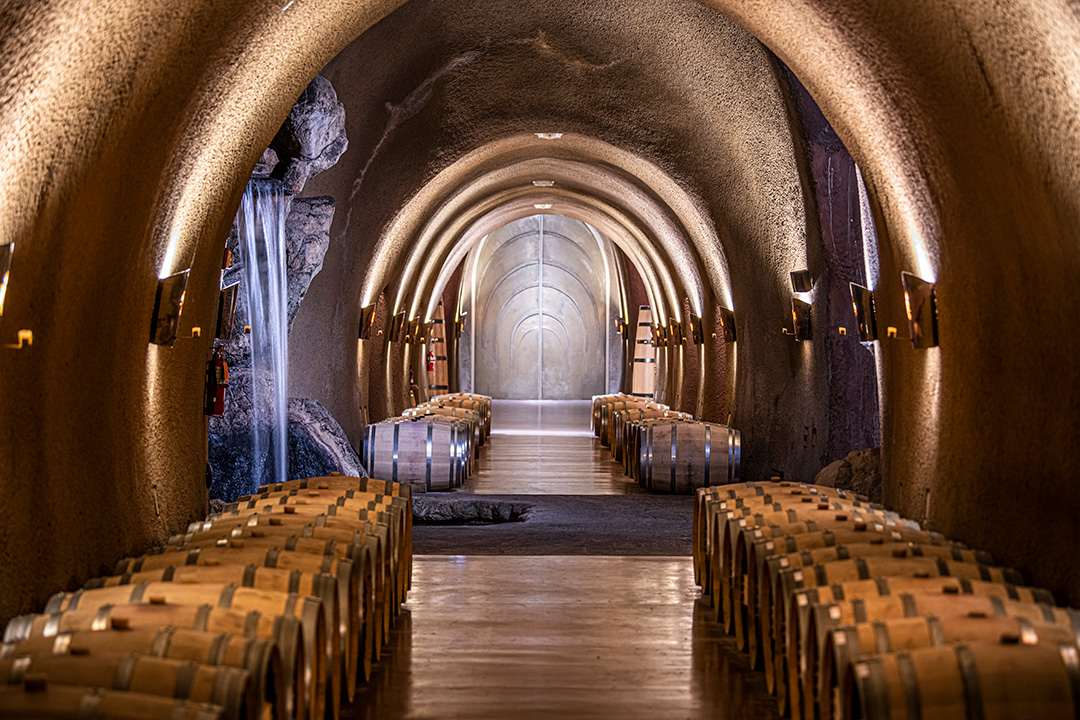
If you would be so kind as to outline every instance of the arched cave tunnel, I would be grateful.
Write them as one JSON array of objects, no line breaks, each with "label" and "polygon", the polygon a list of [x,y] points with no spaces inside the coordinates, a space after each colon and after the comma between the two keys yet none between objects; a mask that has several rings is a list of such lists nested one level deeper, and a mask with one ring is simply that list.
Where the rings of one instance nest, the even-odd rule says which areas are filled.
[{"label": "arched cave tunnel", "polygon": [[[563,400],[631,390],[638,308],[649,305],[656,347],[654,399],[702,420],[736,428],[742,435],[741,481],[814,481],[821,469],[857,450],[880,449],[880,502],[888,509],[1018,569],[1063,605],[1079,605],[1080,335],[1070,329],[1080,310],[1080,92],[1080,15],[1064,0],[777,1],[475,0],[10,0],[0,4],[0,298],[0,499],[0,622],[41,609],[54,592],[76,588],[185,529],[208,513],[208,422],[202,402],[219,309],[222,255],[250,179],[269,174],[286,189],[293,232],[322,247],[294,272],[307,275],[288,320],[288,396],[318,403],[361,459],[366,425],[397,415],[429,394],[424,328],[444,312],[449,389],[519,400]],[[148,342],[161,279],[189,270],[174,343]],[[861,337],[852,284],[871,291],[876,337]],[[307,101],[316,127],[281,127]],[[426,581],[452,591],[457,575],[430,571]]]}]

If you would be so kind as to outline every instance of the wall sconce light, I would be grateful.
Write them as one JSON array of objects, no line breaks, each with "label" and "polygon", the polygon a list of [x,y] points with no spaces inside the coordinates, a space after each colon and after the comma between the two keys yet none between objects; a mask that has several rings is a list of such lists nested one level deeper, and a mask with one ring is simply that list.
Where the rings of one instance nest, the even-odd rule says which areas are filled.
[{"label": "wall sconce light", "polygon": [[219,299],[219,304],[215,337],[226,342],[231,338],[238,297],[239,282],[224,287],[220,290]]},{"label": "wall sconce light", "polygon": [[172,347],[176,338],[185,297],[186,285],[190,269],[159,280],[150,330],[150,343]]},{"label": "wall sconce light", "polygon": [[799,293],[803,293],[810,292],[813,287],[813,280],[809,270],[799,270],[790,272],[791,281],[794,292]]},{"label": "wall sconce light", "polygon": [[4,303],[9,282],[11,257],[14,249],[14,243],[9,243],[0,248],[0,316],[3,316]]},{"label": "wall sconce light", "polygon": [[2,347],[6,349],[22,350],[26,347],[32,346],[33,342],[33,332],[28,329],[18,330],[16,344],[4,344]]},{"label": "wall sconce light", "polygon": [[460,338],[465,328],[467,321],[467,313],[463,313],[455,323],[455,337]]},{"label": "wall sconce light", "polygon": [[808,341],[812,339],[811,318],[812,305],[793,297],[792,302],[792,319],[793,321],[792,334],[797,341]]},{"label": "wall sconce light", "polygon": [[737,342],[737,337],[734,311],[720,306],[719,310],[721,325],[723,329],[725,342]]},{"label": "wall sconce light", "polygon": [[878,332],[876,322],[876,313],[872,291],[865,287],[854,283],[849,283],[854,313],[857,323],[859,338],[861,342],[871,342],[878,339]]},{"label": "wall sconce light", "polygon": [[402,335],[405,325],[405,316],[404,312],[400,312],[395,314],[390,323],[389,334],[389,340],[392,342],[397,342],[402,339]]},{"label": "wall sconce light", "polygon": [[909,324],[911,341],[914,348],[923,349],[938,346],[937,317],[936,310],[935,285],[905,271],[901,273],[905,296],[905,306]]},{"label": "wall sconce light", "polygon": [[693,343],[696,345],[702,345],[704,341],[703,320],[700,316],[691,315],[689,321]]},{"label": "wall sconce light", "polygon": [[682,325],[680,321],[674,319],[670,319],[669,324],[668,336],[673,345],[681,345],[685,344],[685,336],[682,329]]},{"label": "wall sconce light", "polygon": [[360,311],[359,334],[358,335],[359,339],[364,340],[369,339],[375,318],[376,305],[372,304],[361,308]]},{"label": "wall sconce light", "polygon": [[405,343],[410,343],[419,340],[420,330],[420,320],[419,317],[408,322],[405,338]]},{"label": "wall sconce light", "polygon": [[667,345],[666,328],[661,325],[653,325],[653,345],[656,347],[664,347]]}]

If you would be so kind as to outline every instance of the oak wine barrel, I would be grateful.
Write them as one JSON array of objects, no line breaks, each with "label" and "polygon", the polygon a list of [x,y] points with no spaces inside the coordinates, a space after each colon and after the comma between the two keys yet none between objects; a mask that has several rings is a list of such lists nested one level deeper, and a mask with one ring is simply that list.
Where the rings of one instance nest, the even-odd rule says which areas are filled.
[{"label": "oak wine barrel", "polygon": [[460,486],[468,475],[470,456],[468,430],[464,425],[440,423],[438,417],[430,416],[425,418],[394,419],[366,426],[361,456],[369,474],[391,478],[395,482],[407,482],[422,490],[449,490]]},{"label": "oak wine barrel", "polygon": [[270,708],[273,718],[288,718],[285,702],[285,682],[279,649],[272,640],[221,633],[205,632],[166,626],[156,630],[115,629],[65,631],[50,637],[34,637],[3,643],[0,647],[0,661],[28,654],[35,655],[102,655],[133,652],[148,656],[245,669],[253,679],[256,698]]},{"label": "oak wine barrel", "polygon": [[874,655],[854,661],[850,669],[843,703],[845,720],[884,720],[929,718],[950,716],[996,720],[1074,720],[1080,712],[1080,656],[1075,645],[990,643],[971,642]]},{"label": "oak wine barrel", "polygon": [[9,622],[4,632],[4,644],[39,638],[52,640],[64,633],[75,631],[97,632],[111,630],[126,631],[130,630],[153,631],[165,627],[272,640],[280,654],[284,691],[283,702],[287,717],[308,717],[308,697],[304,679],[313,673],[310,659],[305,653],[304,628],[298,618],[281,615],[274,616],[255,611],[241,612],[210,605],[148,604],[144,605],[106,605],[99,608],[71,610],[57,613],[20,616]]},{"label": "oak wine barrel", "polygon": [[[846,689],[840,689],[838,679],[844,679],[852,662],[860,656],[965,642],[1003,642],[1009,644],[1078,644],[1078,630],[1069,624],[1048,624],[1029,617],[1040,613],[1006,614],[991,614],[987,611],[960,612],[956,607],[956,598],[951,598],[953,605],[941,608],[945,612],[862,622],[837,628],[825,634],[819,651],[813,646],[808,653],[810,664],[803,680],[804,716],[809,717],[816,711],[820,720],[832,720],[836,715],[836,706]],[[1028,608],[1034,608],[1031,604],[1011,603]],[[919,597],[909,596],[915,604]],[[1006,602],[995,598],[1003,607]]]},{"label": "oak wine barrel", "polygon": [[99,688],[74,686],[52,683],[40,677],[29,678],[22,686],[0,687],[0,717],[28,720],[56,720],[60,718],[78,718],[88,720],[145,720],[151,718],[174,720],[222,720],[224,709],[214,705],[158,696]]},{"label": "oak wine barrel", "polygon": [[222,717],[227,720],[259,720],[261,705],[256,696],[252,680],[247,670],[225,666],[213,666],[190,661],[157,658],[132,652],[116,653],[87,652],[78,654],[23,654],[10,659],[0,659],[0,684],[22,685],[29,676],[47,677],[49,683],[110,689],[213,704],[223,709]]}]

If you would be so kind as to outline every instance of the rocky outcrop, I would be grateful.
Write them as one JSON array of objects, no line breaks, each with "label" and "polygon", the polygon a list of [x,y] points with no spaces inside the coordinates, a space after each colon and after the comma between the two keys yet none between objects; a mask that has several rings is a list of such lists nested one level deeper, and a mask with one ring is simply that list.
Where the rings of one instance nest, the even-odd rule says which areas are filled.
[{"label": "rocky outcrop", "polygon": [[844,459],[835,461],[821,470],[814,479],[814,484],[853,492],[866,498],[871,502],[879,503],[882,499],[882,479],[879,447],[850,452]]},{"label": "rocky outcrop", "polygon": [[278,154],[279,161],[272,171],[272,176],[284,181],[289,191],[295,194],[301,192],[308,179],[334,165],[349,146],[345,132],[345,114],[343,104],[339,101],[332,85],[324,77],[316,76],[301,95],[269,147]]},{"label": "rocky outcrop", "polygon": [[330,242],[330,229],[336,205],[332,197],[309,198],[295,198],[286,220],[285,232],[288,294],[287,317],[289,330],[313,278],[320,270]]},{"label": "rocky outcrop", "polygon": [[288,462],[290,479],[326,476],[333,472],[355,477],[368,477],[358,457],[341,427],[321,404],[311,399],[289,398]]},{"label": "rocky outcrop", "polygon": [[525,521],[532,506],[527,503],[498,501],[470,496],[458,497],[441,494],[419,493],[413,492],[413,513],[415,522],[426,524],[447,524],[451,525],[480,524],[490,524]]}]

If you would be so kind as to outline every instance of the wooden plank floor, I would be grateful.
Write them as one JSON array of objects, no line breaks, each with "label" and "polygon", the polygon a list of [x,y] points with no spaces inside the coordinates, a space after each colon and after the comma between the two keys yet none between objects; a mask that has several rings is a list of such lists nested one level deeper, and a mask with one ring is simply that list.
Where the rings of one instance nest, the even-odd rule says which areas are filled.
[{"label": "wooden plank floor", "polygon": [[636,483],[628,481],[623,473],[621,464],[613,462],[606,448],[602,448],[589,429],[591,401],[521,401],[495,400],[493,404],[491,442],[482,448],[476,471],[459,492],[478,494],[548,494],[603,495],[643,492]]},{"label": "wooden plank floor", "polygon": [[746,659],[696,605],[690,558],[555,556],[420,556],[415,561],[413,591],[376,677],[347,712],[345,717],[394,718],[697,718],[766,719],[776,717],[775,706],[764,690],[763,675],[748,670]]},{"label": "wooden plank floor", "polygon": [[[594,556],[578,555],[498,555],[416,556],[410,596],[373,678],[343,713],[346,718],[616,718],[620,720],[681,718],[766,719],[777,717],[773,700],[765,692],[763,675],[749,670],[747,661],[700,604],[689,557]],[[483,449],[478,472],[459,493],[605,495],[639,492],[589,432],[589,403],[543,403],[495,401],[491,443]]]}]

